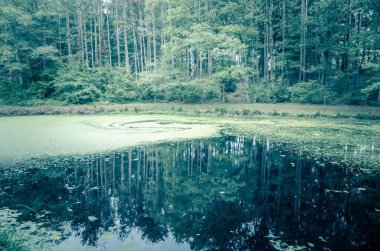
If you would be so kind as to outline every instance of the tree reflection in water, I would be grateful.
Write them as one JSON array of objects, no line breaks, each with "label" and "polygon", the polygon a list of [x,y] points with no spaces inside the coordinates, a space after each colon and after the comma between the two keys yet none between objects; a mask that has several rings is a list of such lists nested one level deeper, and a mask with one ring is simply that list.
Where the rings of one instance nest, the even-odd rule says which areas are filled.
[{"label": "tree reflection in water", "polygon": [[1,200],[0,207],[15,209],[22,213],[19,222],[30,220],[42,222],[49,228],[60,232],[62,236],[56,244],[64,243],[71,235],[80,238],[82,245],[98,246],[103,235],[110,239],[127,240],[131,233],[138,231],[148,247],[167,240],[171,235],[177,243],[188,243],[193,250],[238,250],[257,249],[262,250],[295,246],[311,249],[321,248],[342,249],[379,248],[378,236],[380,236],[379,211],[380,188],[379,175],[358,173],[345,166],[316,160],[282,151],[280,146],[271,145],[269,141],[249,140],[237,137],[228,137],[131,148],[124,151],[90,156],[56,158],[20,174],[14,174],[1,179],[1,190],[8,194]]}]

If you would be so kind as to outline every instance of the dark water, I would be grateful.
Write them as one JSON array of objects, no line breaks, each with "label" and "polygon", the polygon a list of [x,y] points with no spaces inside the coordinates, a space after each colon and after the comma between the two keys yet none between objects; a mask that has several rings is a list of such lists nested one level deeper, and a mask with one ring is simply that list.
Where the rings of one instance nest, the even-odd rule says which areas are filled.
[{"label": "dark water", "polygon": [[86,246],[102,250],[260,250],[289,249],[298,250],[380,250],[380,178],[378,174],[362,174],[337,164],[319,162],[304,156],[292,155],[268,143],[231,137],[157,145],[131,149],[100,155],[58,158],[46,161],[34,161],[33,167],[24,172],[7,173],[0,179],[0,208],[20,213],[17,217],[17,224],[32,222],[39,226],[32,234],[38,235],[39,229],[56,232],[56,237],[50,239],[49,248],[64,250],[76,250]]}]

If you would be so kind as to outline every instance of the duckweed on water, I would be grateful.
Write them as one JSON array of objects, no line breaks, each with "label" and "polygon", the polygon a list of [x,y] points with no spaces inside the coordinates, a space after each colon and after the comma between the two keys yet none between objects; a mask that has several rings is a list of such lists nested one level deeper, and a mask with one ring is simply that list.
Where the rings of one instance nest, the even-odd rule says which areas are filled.
[{"label": "duckweed on water", "polygon": [[229,121],[222,130],[222,134],[229,135],[237,135],[251,138],[256,137],[265,138],[274,143],[282,145],[284,148],[298,154],[300,153],[354,167],[360,167],[361,171],[371,172],[380,170],[380,125],[369,121],[365,122],[359,122],[354,120],[346,121],[318,120],[312,120],[312,121],[282,118],[274,119],[267,118],[248,122],[244,121],[237,122]]}]

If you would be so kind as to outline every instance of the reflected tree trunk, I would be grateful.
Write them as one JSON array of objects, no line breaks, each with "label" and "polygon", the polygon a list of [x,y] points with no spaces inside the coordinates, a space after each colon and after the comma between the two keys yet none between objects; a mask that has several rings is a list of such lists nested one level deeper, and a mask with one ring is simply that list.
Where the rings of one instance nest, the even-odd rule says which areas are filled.
[{"label": "reflected tree trunk", "polygon": [[300,214],[299,216],[300,210],[301,195],[302,183],[301,185],[302,179],[302,159],[300,158],[298,158],[296,164],[296,173],[295,177],[296,189],[295,197],[294,210],[294,218],[297,223],[299,220]]}]

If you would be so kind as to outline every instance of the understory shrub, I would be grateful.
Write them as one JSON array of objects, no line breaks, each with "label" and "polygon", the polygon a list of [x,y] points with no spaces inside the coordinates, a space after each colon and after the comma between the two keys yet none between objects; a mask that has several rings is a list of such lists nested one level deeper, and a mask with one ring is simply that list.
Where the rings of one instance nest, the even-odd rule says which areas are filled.
[{"label": "understory shrub", "polygon": [[116,103],[125,103],[135,101],[137,100],[138,96],[137,92],[136,87],[130,78],[122,71],[117,71],[113,73],[111,78],[112,80],[111,82],[107,84],[106,89],[103,95],[102,96],[102,100],[104,101],[108,101]]},{"label": "understory shrub", "polygon": [[363,93],[359,90],[351,90],[346,92],[341,95],[340,103],[351,105],[363,105],[367,103],[367,95]]},{"label": "understory shrub", "polygon": [[289,102],[290,98],[290,94],[288,88],[285,86],[281,84],[269,85],[261,83],[256,85],[255,84],[252,88],[251,95],[251,100],[252,102],[265,103],[280,103]]},{"label": "understory shrub", "polygon": [[288,88],[290,95],[290,101],[293,102],[300,103],[323,104],[332,104],[336,103],[336,93],[329,89],[323,86],[318,85],[315,81],[310,81],[308,82],[304,82],[296,84]]},{"label": "understory shrub", "polygon": [[75,104],[86,104],[94,102],[99,101],[101,94],[101,90],[92,85],[85,82],[80,82],[78,81],[74,82],[66,82],[59,85],[55,93],[57,99],[68,103]]},{"label": "understory shrub", "polygon": [[272,97],[272,92],[271,88],[268,88],[268,86],[264,84],[257,84],[252,87],[251,96],[251,102],[264,103],[269,103],[273,102]]},{"label": "understory shrub", "polygon": [[380,82],[376,82],[371,84],[365,88],[361,90],[361,93],[367,97],[367,102],[371,104],[378,104],[376,105],[380,106]]},{"label": "understory shrub", "polygon": [[192,103],[205,102],[215,100],[220,97],[220,91],[217,85],[214,84],[208,80],[198,79],[200,80],[195,80],[187,82],[177,83],[172,83],[164,84],[156,88],[157,94],[162,100],[172,102],[179,102]]},{"label": "understory shrub", "polygon": [[89,68],[73,70],[63,70],[59,72],[57,77],[53,83],[54,92],[52,96],[56,99],[67,103],[78,104],[86,104],[99,101],[103,99],[108,101],[124,103],[135,99],[135,95],[128,88],[131,81],[130,79],[123,69],[115,69],[111,71],[105,67],[103,68],[99,68],[93,69]]}]

